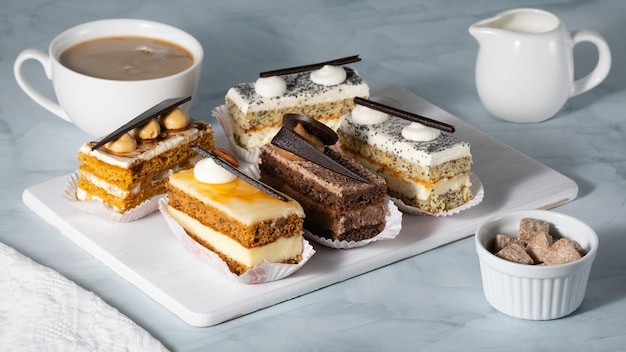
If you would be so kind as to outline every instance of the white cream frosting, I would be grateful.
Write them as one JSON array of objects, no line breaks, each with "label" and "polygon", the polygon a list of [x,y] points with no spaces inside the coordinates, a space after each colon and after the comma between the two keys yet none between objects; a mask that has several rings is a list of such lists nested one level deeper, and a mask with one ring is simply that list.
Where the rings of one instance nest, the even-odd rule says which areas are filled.
[{"label": "white cream frosting", "polygon": [[342,117],[341,128],[342,132],[346,134],[367,142],[371,146],[397,156],[413,163],[421,165],[425,167],[429,167],[453,160],[471,156],[469,143],[463,141],[448,134],[442,133],[434,140],[425,142],[417,142],[405,139],[402,135],[402,130],[411,122],[398,118],[391,118],[383,123],[372,125],[362,125],[354,122],[350,113]]},{"label": "white cream frosting", "polygon": [[265,98],[278,97],[282,96],[286,92],[287,88],[285,81],[282,77],[278,76],[273,76],[269,77],[262,77],[257,80],[254,85],[256,93],[260,96]]},{"label": "white cream frosting", "polygon": [[353,110],[351,114],[353,121],[358,124],[365,125],[371,125],[375,124],[382,123],[388,120],[390,116],[386,113],[376,110],[360,105],[356,105]]},{"label": "white cream frosting", "polygon": [[90,173],[84,171],[80,171],[80,177],[100,188],[105,190],[109,194],[117,198],[126,198],[130,195],[136,193],[141,189],[140,185],[135,185],[132,189],[128,190],[124,190],[97,177]]},{"label": "white cream frosting", "polygon": [[310,77],[313,82],[320,85],[329,86],[337,85],[343,83],[346,79],[347,75],[345,70],[342,66],[324,65],[322,68],[315,70],[310,73]]},{"label": "white cream frosting", "polygon": [[470,177],[469,173],[461,174],[456,175],[450,178],[445,178],[435,183],[421,182],[417,182],[397,173],[391,173],[361,157],[350,153],[351,157],[358,158],[360,163],[367,168],[378,174],[384,178],[389,188],[407,196],[409,198],[416,198],[420,200],[426,200],[433,195],[438,196],[443,195],[451,191],[459,190],[463,187],[471,187]]},{"label": "white cream frosting", "polygon": [[[104,204],[104,200],[99,197],[93,195],[89,193],[85,190],[79,187],[77,187],[76,192],[76,199],[80,201],[96,201]],[[122,209],[112,204],[107,204],[107,206],[116,211],[120,212]]]},{"label": "white cream frosting", "polygon": [[451,191],[459,190],[463,187],[471,187],[471,183],[469,180],[469,173],[454,176],[451,178],[445,178],[435,183],[430,184],[415,182],[409,179],[395,176],[390,174],[382,175],[391,188],[400,193],[405,195],[410,198],[416,198],[420,200],[425,200],[433,195],[438,196],[443,195]]},{"label": "white cream frosting", "polygon": [[283,77],[287,86],[287,90],[281,97],[273,99],[264,98],[256,93],[254,87],[254,83],[241,83],[229,89],[225,98],[230,100],[239,107],[243,114],[254,111],[272,110],[282,108],[286,106],[315,104],[351,98],[356,96],[365,97],[369,96],[369,87],[359,75],[357,71],[351,68],[345,67],[347,78],[343,83],[332,86],[321,86],[311,81],[309,72],[287,75]]},{"label": "white cream frosting", "polygon": [[220,166],[216,164],[214,160],[210,158],[206,158],[199,161],[194,167],[194,176],[196,180],[203,183],[214,184],[221,184],[229,182],[234,180],[237,176]]},{"label": "white cream frosting", "polygon": [[249,248],[244,247],[232,238],[210,228],[204,225],[197,220],[178,210],[168,206],[168,213],[185,229],[209,243],[214,247],[216,251],[224,254],[227,256],[248,267],[253,267],[264,259],[271,262],[280,262],[294,258],[302,253],[303,247],[303,240],[302,235],[297,235],[286,238],[282,237],[271,243],[261,246]]},{"label": "white cream frosting", "polygon": [[402,130],[402,136],[407,139],[413,141],[431,141],[436,139],[440,135],[441,131],[437,129],[423,125],[422,123],[413,122],[406,126]]}]

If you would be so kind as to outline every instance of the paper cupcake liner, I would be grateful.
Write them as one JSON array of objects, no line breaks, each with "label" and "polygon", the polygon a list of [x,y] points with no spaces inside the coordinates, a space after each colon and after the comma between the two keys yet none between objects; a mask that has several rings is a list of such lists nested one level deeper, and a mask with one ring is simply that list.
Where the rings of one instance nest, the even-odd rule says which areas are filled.
[{"label": "paper cupcake liner", "polygon": [[393,239],[398,236],[402,227],[402,214],[390,199],[387,204],[387,214],[385,218],[386,224],[384,229],[377,235],[369,239],[358,241],[343,241],[333,240],[319,236],[309,232],[305,232],[305,236],[320,244],[331,248],[340,249],[350,249],[365,246],[373,242]]},{"label": "paper cupcake liner", "polygon": [[228,114],[225,104],[220,106],[216,107],[212,110],[212,115],[217,119],[221,126],[225,134],[228,139],[230,146],[235,155],[244,161],[252,163],[256,163],[259,158],[260,152],[259,148],[244,149],[235,142],[231,123]]},{"label": "paper cupcake liner", "polygon": [[155,196],[143,202],[134,208],[129,210],[122,214],[103,203],[97,200],[81,201],[76,198],[77,184],[80,172],[76,171],[68,177],[63,191],[62,196],[71,203],[74,208],[80,211],[98,216],[105,219],[116,222],[130,222],[138,220],[154,212],[158,209],[158,203],[159,199],[163,198],[164,194]]},{"label": "paper cupcake liner", "polygon": [[454,215],[473,207],[481,203],[484,197],[484,188],[479,178],[474,173],[470,173],[470,179],[471,185],[470,190],[472,191],[473,197],[470,201],[458,207],[445,211],[434,213],[428,212],[423,210],[406,204],[401,200],[394,197],[391,198],[394,203],[398,206],[399,210],[406,214],[422,216],[427,216],[444,217]]},{"label": "paper cupcake liner", "polygon": [[238,276],[230,271],[227,264],[219,255],[205,247],[190,237],[181,225],[168,214],[167,209],[167,196],[158,201],[158,207],[165,219],[172,233],[176,239],[184,248],[204,262],[223,277],[231,281],[246,284],[256,284],[274,281],[282,279],[291,275],[301,268],[311,257],[316,252],[307,240],[303,239],[303,245],[302,260],[297,264],[274,263],[264,260],[259,263],[242,274]]}]

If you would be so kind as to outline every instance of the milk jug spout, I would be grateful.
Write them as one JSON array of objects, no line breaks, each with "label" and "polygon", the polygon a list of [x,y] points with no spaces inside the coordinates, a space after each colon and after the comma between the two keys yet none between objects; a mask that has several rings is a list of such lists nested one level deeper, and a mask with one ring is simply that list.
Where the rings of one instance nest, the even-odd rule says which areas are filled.
[{"label": "milk jug spout", "polygon": [[470,26],[469,31],[470,35],[480,44],[482,44],[490,38],[496,34],[493,28],[498,28],[497,23],[501,18],[501,15],[491,18],[482,20]]}]

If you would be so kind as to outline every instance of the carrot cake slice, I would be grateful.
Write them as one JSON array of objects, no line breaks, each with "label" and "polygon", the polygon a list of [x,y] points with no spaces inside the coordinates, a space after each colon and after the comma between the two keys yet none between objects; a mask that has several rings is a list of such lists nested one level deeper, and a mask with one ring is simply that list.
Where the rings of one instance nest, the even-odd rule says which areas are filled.
[{"label": "carrot cake slice", "polygon": [[98,148],[93,148],[98,141],[83,143],[78,152],[79,164],[76,197],[79,201],[98,200],[110,208],[122,214],[154,196],[166,193],[167,177],[180,170],[191,168],[200,158],[191,148],[192,144],[208,148],[213,147],[214,141],[212,127],[202,120],[191,120],[188,114],[177,108],[165,114],[152,119],[143,125],[132,130]]}]

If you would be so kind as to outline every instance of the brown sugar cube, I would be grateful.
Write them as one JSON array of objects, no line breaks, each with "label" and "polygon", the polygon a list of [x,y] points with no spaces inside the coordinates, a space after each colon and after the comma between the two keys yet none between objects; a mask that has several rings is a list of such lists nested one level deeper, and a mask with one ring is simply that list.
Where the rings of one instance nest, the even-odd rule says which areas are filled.
[{"label": "brown sugar cube", "polygon": [[523,242],[512,236],[504,234],[498,234],[495,236],[493,248],[492,253],[496,253],[506,247],[514,243],[518,244],[524,248],[526,244]]},{"label": "brown sugar cube", "polygon": [[553,238],[547,233],[538,233],[529,239],[527,243],[526,250],[529,255],[536,263],[540,263],[545,262],[545,258],[550,255],[550,249],[553,244]]},{"label": "brown sugar cube", "polygon": [[574,240],[572,241],[574,244],[576,249],[581,256],[581,257],[585,255],[587,251],[576,241]]},{"label": "brown sugar cube", "polygon": [[535,235],[541,233],[549,234],[550,223],[542,220],[530,218],[522,218],[519,225],[518,235],[518,239],[527,242]]},{"label": "brown sugar cube", "polygon": [[517,243],[513,243],[497,252],[495,255],[503,259],[514,262],[522,264],[533,264],[534,262],[533,260],[524,249],[522,246]]},{"label": "brown sugar cube", "polygon": [[577,247],[576,242],[565,238],[561,238],[554,243],[548,252],[548,255],[544,259],[544,263],[550,265],[567,263],[581,258],[581,254],[579,252]]}]

